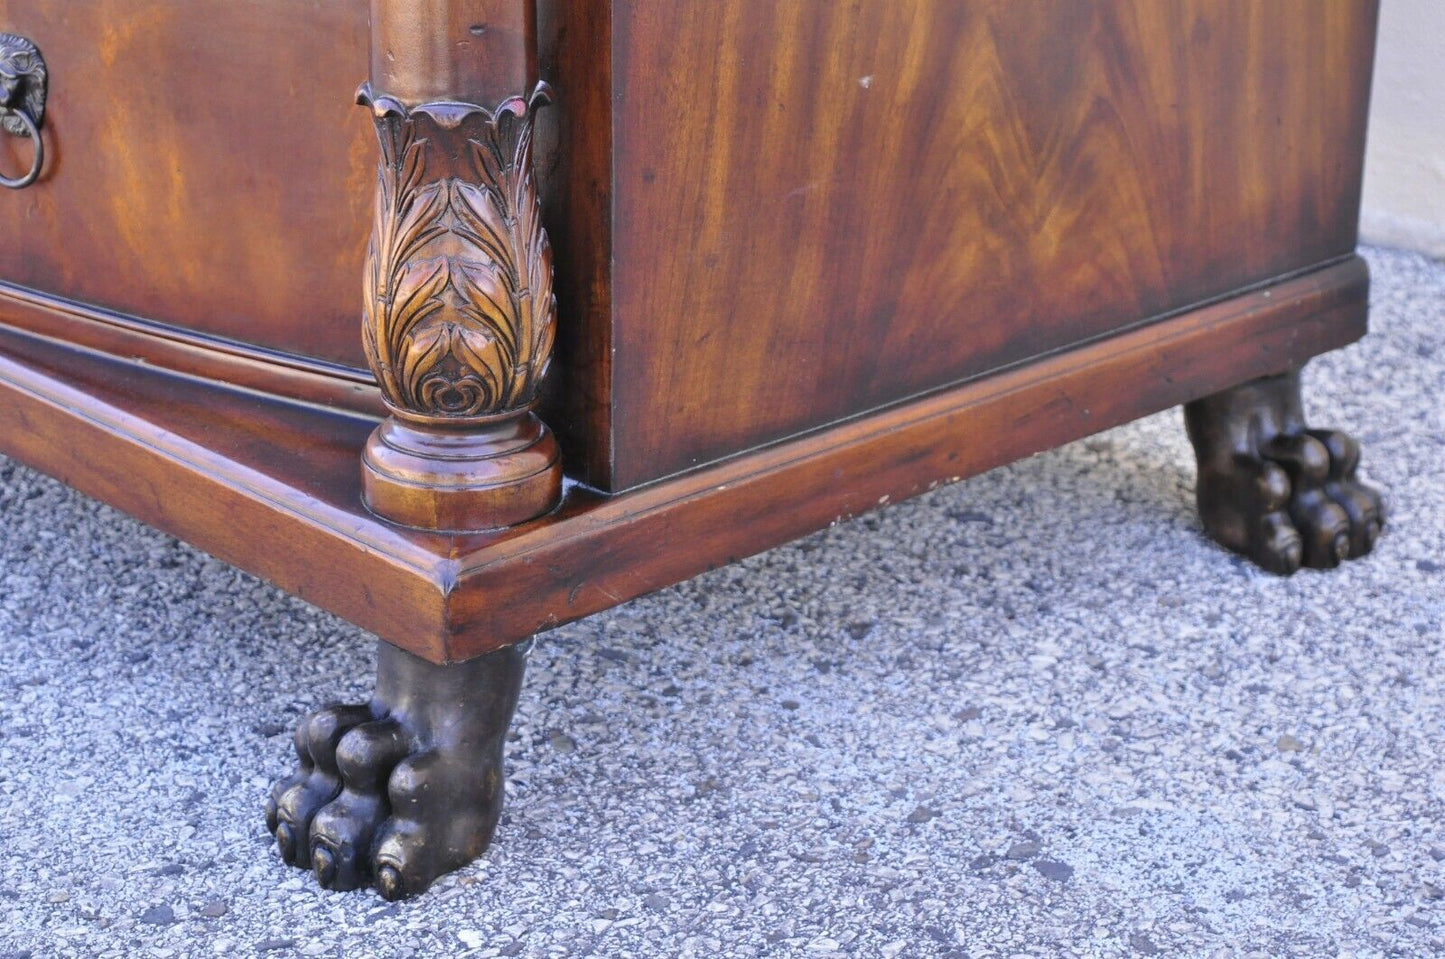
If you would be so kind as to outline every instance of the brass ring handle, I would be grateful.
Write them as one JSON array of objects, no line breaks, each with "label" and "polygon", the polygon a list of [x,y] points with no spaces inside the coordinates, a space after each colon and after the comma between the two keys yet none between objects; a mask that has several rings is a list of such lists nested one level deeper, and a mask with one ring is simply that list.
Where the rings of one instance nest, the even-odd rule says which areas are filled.
[{"label": "brass ring handle", "polygon": [[38,179],[44,164],[44,143],[40,132],[43,124],[47,86],[47,71],[44,61],[35,45],[25,38],[0,32],[0,128],[16,136],[28,138],[34,141],[34,155],[29,171],[16,179],[0,174],[0,186],[11,189],[19,189],[29,186]]},{"label": "brass ring handle", "polygon": [[34,154],[31,166],[28,172],[16,179],[0,174],[0,186],[11,189],[21,189],[34,183],[39,176],[44,162],[44,143],[40,135],[39,126],[26,110],[22,108],[13,111],[8,115],[18,118],[27,128],[27,135],[35,141]]}]

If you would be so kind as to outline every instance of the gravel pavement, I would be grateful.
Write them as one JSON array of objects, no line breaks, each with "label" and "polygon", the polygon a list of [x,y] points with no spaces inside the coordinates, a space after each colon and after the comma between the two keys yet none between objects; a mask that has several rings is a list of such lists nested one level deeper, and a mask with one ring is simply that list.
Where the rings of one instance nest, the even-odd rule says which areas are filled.
[{"label": "gravel pavement", "polygon": [[1272,578],[1204,541],[1192,504],[1193,464],[1177,409],[923,496],[546,635],[537,646],[508,748],[508,812],[488,855],[415,901],[389,905],[370,892],[327,894],[278,859],[260,815],[269,781],[290,767],[289,735],[298,718],[323,702],[368,694],[371,640],[359,630],[8,460],[0,466],[0,956],[817,956],[1415,956],[1445,953],[1445,695],[1439,651],[1445,630],[1445,265],[1416,255],[1369,250],[1375,281],[1372,337],[1311,364],[1305,387],[1315,424],[1347,428],[1364,443],[1364,475],[1387,494],[1390,524],[1374,556],[1333,573]]}]

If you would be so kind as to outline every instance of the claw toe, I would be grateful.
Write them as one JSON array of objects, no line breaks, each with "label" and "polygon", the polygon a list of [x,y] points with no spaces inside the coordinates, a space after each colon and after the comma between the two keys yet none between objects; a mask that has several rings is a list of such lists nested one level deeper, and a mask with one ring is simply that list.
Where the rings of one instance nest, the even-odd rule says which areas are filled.
[{"label": "claw toe", "polygon": [[336,764],[341,775],[349,787],[373,792],[382,790],[393,768],[408,754],[404,734],[399,724],[393,720],[388,719],[360,724],[349,730],[341,739],[336,749]]},{"label": "claw toe", "polygon": [[1350,521],[1346,510],[1316,490],[1297,493],[1292,506],[1291,514],[1305,541],[1305,564],[1315,568],[1335,568],[1350,555]]},{"label": "claw toe", "polygon": [[297,848],[296,836],[291,824],[287,822],[281,822],[274,828],[275,836],[279,853],[285,862],[293,862]]},{"label": "claw toe", "polygon": [[1266,460],[1258,465],[1257,492],[1262,509],[1271,512],[1279,510],[1287,505],[1292,489],[1288,474],[1281,466],[1271,461]]},{"label": "claw toe", "polygon": [[1334,565],[1338,565],[1350,557],[1350,539],[1347,532],[1342,532],[1337,534],[1333,542]]},{"label": "claw toe", "polygon": [[1264,445],[1261,451],[1267,459],[1275,461],[1285,469],[1294,486],[1315,485],[1324,481],[1329,475],[1331,460],[1326,444],[1307,434],[1280,434]]},{"label": "claw toe", "polygon": [[371,839],[378,824],[386,815],[385,809],[369,803],[346,804],[343,800],[338,800],[319,811],[313,826],[310,865],[323,887],[342,890],[352,889],[364,884],[368,874]]},{"label": "claw toe", "polygon": [[337,877],[337,861],[335,853],[323,843],[316,842],[312,851],[312,870],[321,885],[325,888],[332,888]]},{"label": "claw toe", "polygon": [[376,887],[381,896],[388,901],[396,901],[405,897],[405,890],[400,870],[393,865],[388,864],[381,866],[377,873],[376,880]]},{"label": "claw toe", "polygon": [[1348,434],[1334,430],[1310,430],[1309,434],[1324,445],[1330,457],[1330,476],[1335,479],[1347,479],[1354,475],[1360,459],[1360,448],[1357,441]]},{"label": "claw toe", "polygon": [[1281,510],[1265,516],[1261,524],[1263,531],[1259,548],[1253,558],[1267,571],[1280,575],[1289,576],[1299,569],[1303,560],[1303,543],[1299,533]]}]

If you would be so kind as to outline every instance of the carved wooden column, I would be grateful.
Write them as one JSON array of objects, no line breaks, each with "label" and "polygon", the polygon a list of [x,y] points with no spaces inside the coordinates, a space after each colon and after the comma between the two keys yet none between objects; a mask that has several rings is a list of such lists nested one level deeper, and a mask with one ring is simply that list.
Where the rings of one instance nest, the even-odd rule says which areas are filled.
[{"label": "carved wooden column", "polygon": [[560,497],[561,467],[557,442],[532,410],[549,362],[556,328],[551,256],[532,170],[534,112],[548,101],[548,88],[537,79],[533,0],[372,0],[371,72],[357,99],[373,111],[380,147],[375,220],[365,271],[365,349],[391,414],[370,437],[363,454],[363,494],[368,507],[387,520],[427,529],[468,530],[517,524],[550,510]]}]

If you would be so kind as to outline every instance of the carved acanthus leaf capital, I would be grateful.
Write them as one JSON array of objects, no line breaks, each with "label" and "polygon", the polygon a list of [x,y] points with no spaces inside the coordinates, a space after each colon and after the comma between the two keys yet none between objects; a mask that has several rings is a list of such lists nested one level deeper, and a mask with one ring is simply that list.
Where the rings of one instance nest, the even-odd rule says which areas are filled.
[{"label": "carved acanthus leaf capital", "polygon": [[451,421],[494,417],[531,406],[549,363],[555,328],[551,249],[543,224],[531,158],[535,111],[550,100],[549,87],[540,83],[529,97],[512,96],[491,109],[468,103],[445,101],[411,106],[362,86],[357,99],[373,112],[381,150],[374,223],[365,276],[365,346],[387,404],[407,419]]}]

